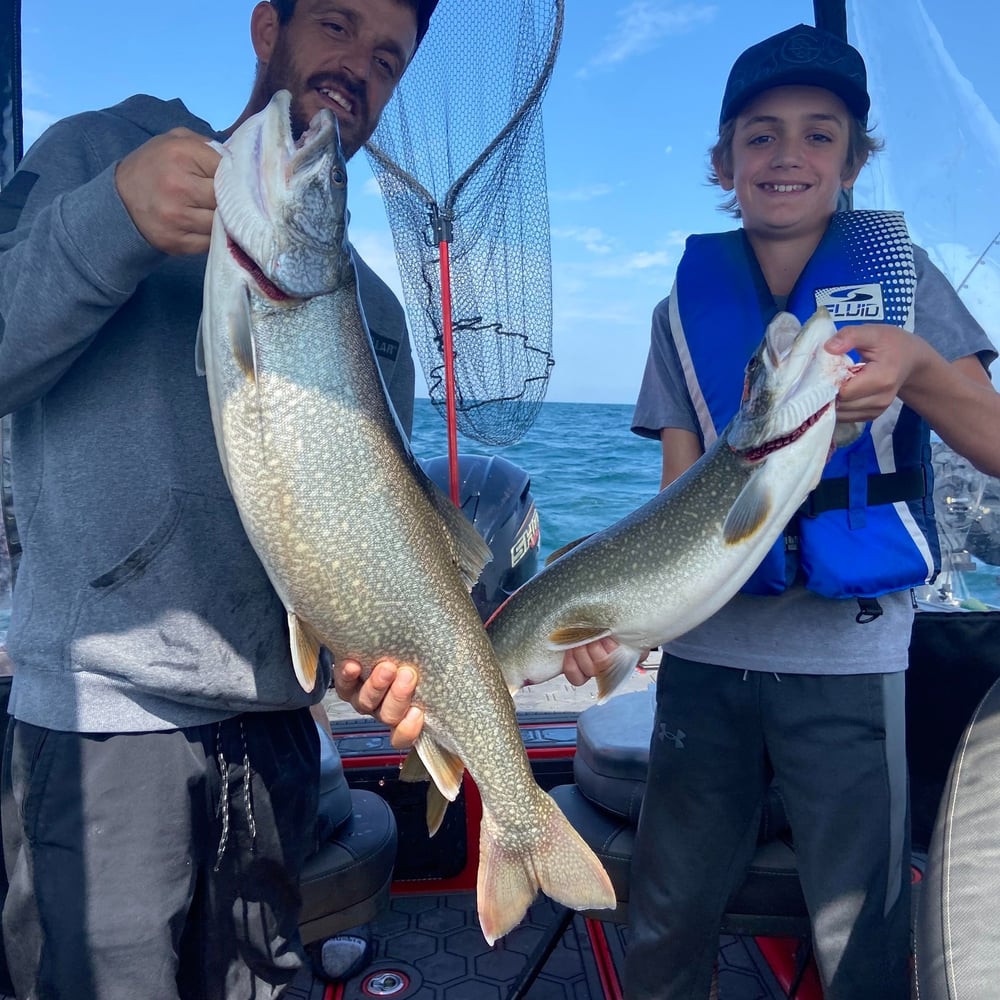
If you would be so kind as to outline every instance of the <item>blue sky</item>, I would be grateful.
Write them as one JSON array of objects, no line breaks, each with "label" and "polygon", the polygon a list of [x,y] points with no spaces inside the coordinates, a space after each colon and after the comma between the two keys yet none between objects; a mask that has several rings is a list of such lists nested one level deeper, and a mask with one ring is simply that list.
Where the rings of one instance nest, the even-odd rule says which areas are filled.
[{"label": "blue sky", "polygon": [[[553,352],[556,359],[547,399],[632,403],[643,371],[652,307],[668,292],[686,234],[731,227],[729,218],[717,210],[718,194],[705,183],[706,150],[713,141],[722,89],[732,60],[750,43],[813,16],[811,0],[688,2],[684,0],[567,0],[564,38],[543,107],[553,267]],[[866,170],[858,193],[858,206],[904,209],[914,233],[957,284],[973,270],[963,296],[996,343],[1000,337],[1000,251],[995,246],[978,267],[974,262],[1000,231],[1000,80],[994,56],[1000,17],[991,0],[848,0],[849,31],[869,62],[874,118],[888,149]],[[65,0],[22,0],[25,126],[29,142],[54,120],[78,111],[106,106],[138,92],[183,99],[190,109],[219,128],[229,125],[244,106],[254,70],[247,28],[253,0],[174,0],[168,5],[105,0],[98,6]],[[363,154],[351,161],[352,239],[372,266],[399,289],[394,251],[379,193]],[[441,0],[440,12],[471,11],[480,0]]]}]

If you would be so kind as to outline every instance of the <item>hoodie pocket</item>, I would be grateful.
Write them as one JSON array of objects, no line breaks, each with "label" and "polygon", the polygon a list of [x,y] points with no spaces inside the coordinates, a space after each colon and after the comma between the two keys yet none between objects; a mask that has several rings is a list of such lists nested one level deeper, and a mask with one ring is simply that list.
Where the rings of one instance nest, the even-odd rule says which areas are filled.
[{"label": "hoodie pocket", "polygon": [[81,593],[71,636],[70,660],[75,669],[109,675],[148,690],[218,707],[218,700],[283,705],[298,686],[291,672],[284,610],[248,540],[232,500],[173,490],[156,524],[129,554],[91,580]]}]

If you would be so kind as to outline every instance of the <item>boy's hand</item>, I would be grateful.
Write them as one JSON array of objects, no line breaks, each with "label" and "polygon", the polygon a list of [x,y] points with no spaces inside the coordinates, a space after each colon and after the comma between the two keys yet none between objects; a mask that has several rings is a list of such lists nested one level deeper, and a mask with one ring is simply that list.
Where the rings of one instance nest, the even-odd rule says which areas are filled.
[{"label": "boy's hand", "polygon": [[413,745],[422,730],[424,712],[411,702],[419,678],[413,666],[397,664],[386,659],[377,663],[368,677],[363,679],[361,664],[350,659],[334,664],[334,685],[338,696],[361,714],[371,715],[391,728],[391,743],[395,749],[406,749]]},{"label": "boy's hand", "polygon": [[116,167],[115,182],[120,197],[137,229],[152,246],[171,255],[200,254],[208,251],[215,207],[214,176],[221,157],[209,144],[205,137],[187,129],[178,128],[149,140],[124,158]]},{"label": "boy's hand", "polygon": [[844,328],[826,342],[825,349],[831,354],[844,354],[852,350],[856,350],[864,362],[853,377],[842,386],[837,401],[837,418],[839,422],[865,422],[875,419],[893,403],[915,367],[923,361],[927,352],[932,350],[923,340],[896,326],[885,324],[864,324]]}]

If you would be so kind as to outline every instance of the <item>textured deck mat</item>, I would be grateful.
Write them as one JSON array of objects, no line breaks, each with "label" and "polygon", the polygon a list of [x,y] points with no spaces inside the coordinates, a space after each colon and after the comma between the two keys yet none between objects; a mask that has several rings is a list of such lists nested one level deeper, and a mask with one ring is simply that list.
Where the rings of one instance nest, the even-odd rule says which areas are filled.
[{"label": "textured deck mat", "polygon": [[[373,925],[374,949],[372,962],[360,975],[343,984],[342,1000],[367,1000],[387,995],[398,1000],[504,1000],[517,981],[539,941],[558,916],[558,909],[542,896],[533,906],[524,922],[490,949],[479,930],[473,893],[395,896],[388,911]],[[585,922],[576,916],[556,946],[526,994],[526,1000],[603,1000],[605,993]],[[719,946],[719,983],[721,1000],[777,1000],[784,994],[752,939],[724,937]],[[628,931],[619,925],[603,924],[609,953],[620,975]],[[286,1000],[323,1000],[323,985],[304,974],[286,993]]]}]

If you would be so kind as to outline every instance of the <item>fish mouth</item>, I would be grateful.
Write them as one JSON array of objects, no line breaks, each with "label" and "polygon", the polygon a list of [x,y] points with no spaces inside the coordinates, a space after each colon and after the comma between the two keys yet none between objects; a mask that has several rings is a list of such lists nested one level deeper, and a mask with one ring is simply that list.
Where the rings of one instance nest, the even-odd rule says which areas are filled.
[{"label": "fish mouth", "polygon": [[730,448],[736,453],[749,462],[754,463],[760,462],[771,454],[792,444],[799,439],[813,426],[819,421],[830,407],[833,402],[827,402],[791,432],[769,440],[750,448],[744,449]]}]

